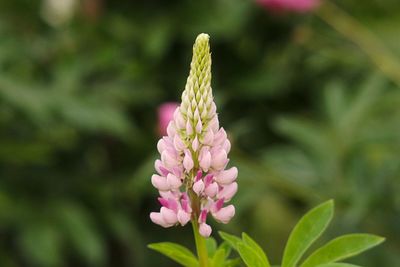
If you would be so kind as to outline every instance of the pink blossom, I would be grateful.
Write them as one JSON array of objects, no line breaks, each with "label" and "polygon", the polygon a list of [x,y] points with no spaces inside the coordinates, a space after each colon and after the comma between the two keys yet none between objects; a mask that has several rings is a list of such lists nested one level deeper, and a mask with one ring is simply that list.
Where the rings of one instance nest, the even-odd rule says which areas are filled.
[{"label": "pink blossom", "polygon": [[156,172],[151,179],[152,184],[159,192],[160,196],[159,201],[162,207],[159,212],[151,212],[150,217],[153,222],[163,227],[170,227],[176,225],[184,225],[191,220],[199,225],[199,233],[205,237],[209,237],[212,231],[211,226],[207,224],[207,217],[213,217],[217,222],[228,223],[236,213],[233,205],[223,206],[236,194],[238,187],[237,180],[238,172],[236,167],[226,168],[229,162],[228,156],[231,146],[226,132],[219,124],[216,106],[213,99],[210,81],[211,77],[210,69],[211,61],[209,50],[208,39],[205,35],[200,35],[199,49],[205,49],[197,59],[195,50],[198,40],[196,40],[190,74],[184,91],[182,95],[182,103],[178,106],[168,102],[165,107],[160,107],[160,114],[169,113],[165,134],[156,145],[161,158],[156,160],[154,165]]},{"label": "pink blossom", "polygon": [[257,3],[272,11],[280,13],[288,11],[288,12],[303,13],[309,12],[313,10],[319,5],[320,1],[318,0],[256,0]]},{"label": "pink blossom", "polygon": [[172,119],[175,111],[178,105],[178,103],[174,102],[167,102],[159,106],[158,111],[158,131],[161,136],[163,136],[167,134],[167,128],[169,123]]}]

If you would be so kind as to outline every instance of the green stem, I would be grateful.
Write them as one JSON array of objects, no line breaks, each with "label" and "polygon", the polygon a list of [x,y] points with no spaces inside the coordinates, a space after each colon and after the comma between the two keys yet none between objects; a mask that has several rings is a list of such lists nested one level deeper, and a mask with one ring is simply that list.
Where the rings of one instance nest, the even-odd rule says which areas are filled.
[{"label": "green stem", "polygon": [[208,255],[206,245],[206,239],[199,234],[199,226],[197,221],[196,218],[192,221],[193,230],[195,239],[197,253],[199,261],[199,267],[208,267]]}]

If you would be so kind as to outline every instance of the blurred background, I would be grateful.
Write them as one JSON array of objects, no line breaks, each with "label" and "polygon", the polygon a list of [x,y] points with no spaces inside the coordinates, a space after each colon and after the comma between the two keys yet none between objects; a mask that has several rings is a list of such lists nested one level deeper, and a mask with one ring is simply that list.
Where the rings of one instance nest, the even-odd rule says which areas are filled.
[{"label": "blurred background", "polygon": [[388,238],[384,244],[351,262],[365,266],[400,267],[400,4],[398,0],[348,0],[298,1],[298,5],[286,0],[122,1],[100,0],[2,0],[0,4],[0,263],[1,267],[177,266],[161,255],[146,248],[150,242],[171,241],[193,247],[191,227],[164,229],[151,223],[148,215],[159,208],[156,191],[150,184],[154,161],[157,157],[156,143],[160,134],[158,109],[164,102],[179,101],[188,74],[192,44],[198,33],[210,33],[213,59],[213,88],[220,115],[220,121],[232,140],[231,164],[239,167],[239,191],[234,200],[238,213],[229,225],[214,224],[212,228],[236,234],[246,231],[264,246],[274,264],[278,262],[290,230],[305,211],[327,199],[335,198],[336,214],[327,234],[319,240],[320,245],[336,235],[352,232],[371,232]]}]

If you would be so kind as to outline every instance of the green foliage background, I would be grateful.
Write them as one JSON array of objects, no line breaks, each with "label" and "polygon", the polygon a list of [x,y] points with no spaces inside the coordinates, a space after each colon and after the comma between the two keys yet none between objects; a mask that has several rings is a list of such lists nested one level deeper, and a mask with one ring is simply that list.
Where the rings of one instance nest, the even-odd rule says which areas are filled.
[{"label": "green foliage background", "polygon": [[[279,259],[289,232],[304,211],[329,198],[336,199],[337,213],[325,241],[340,232],[371,232],[388,238],[385,244],[354,260],[357,264],[369,266],[400,266],[400,87],[389,77],[381,73],[364,51],[315,15],[271,14],[251,0],[160,1],[116,1],[86,0],[78,4],[73,19],[57,27],[47,24],[41,11],[42,1],[15,0],[0,2],[0,266],[174,266],[172,262],[146,248],[147,243],[172,240],[193,247],[190,227],[165,230],[151,223],[147,214],[157,209],[156,194],[150,183],[157,142],[157,108],[162,102],[179,100],[188,72],[193,40],[200,31],[210,33],[213,58],[213,87],[222,125],[227,129],[233,144],[231,163],[239,168],[239,192],[234,201],[238,214],[229,226],[214,225],[214,230],[221,229],[233,233],[247,232],[267,250],[272,264]],[[400,58],[400,5],[397,0],[341,1],[336,3],[372,31],[394,55],[392,59]]]}]

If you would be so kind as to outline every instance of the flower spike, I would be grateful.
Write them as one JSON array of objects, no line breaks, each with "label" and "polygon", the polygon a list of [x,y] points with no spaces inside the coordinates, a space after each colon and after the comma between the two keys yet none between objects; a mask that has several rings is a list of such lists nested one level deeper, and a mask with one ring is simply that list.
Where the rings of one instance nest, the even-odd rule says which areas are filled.
[{"label": "flower spike", "polygon": [[158,200],[162,206],[159,212],[151,212],[150,217],[153,222],[164,227],[169,227],[180,224],[184,225],[190,220],[199,225],[199,233],[206,238],[211,234],[212,228],[206,223],[209,213],[217,222],[228,223],[235,214],[235,209],[233,205],[224,206],[235,194],[238,187],[236,181],[238,171],[236,167],[226,168],[229,161],[228,156],[231,146],[224,129],[219,127],[219,123],[216,106],[213,98],[211,84],[211,57],[209,43],[209,35],[203,33],[198,36],[193,47],[193,54],[190,71],[182,97],[182,102],[176,109],[167,129],[167,135],[161,138],[157,145],[161,158],[155,162],[155,168],[157,172],[151,179],[153,186],[159,190],[161,196]]}]

